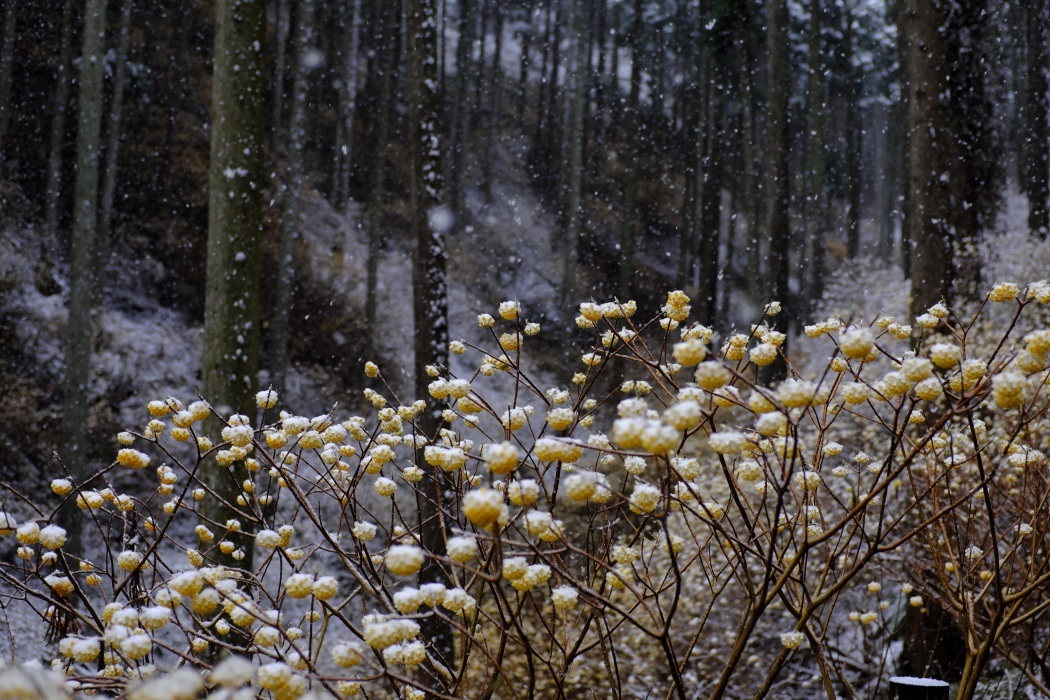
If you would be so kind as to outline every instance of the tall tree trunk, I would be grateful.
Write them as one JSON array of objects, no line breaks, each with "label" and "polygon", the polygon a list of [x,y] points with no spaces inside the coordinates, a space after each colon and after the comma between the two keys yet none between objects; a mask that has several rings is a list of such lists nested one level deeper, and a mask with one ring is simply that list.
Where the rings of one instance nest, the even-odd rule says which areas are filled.
[{"label": "tall tree trunk", "polygon": [[553,0],[545,0],[541,14],[543,24],[541,61],[537,101],[536,119],[533,140],[534,148],[542,150],[544,135],[544,130],[547,124],[546,112],[549,108],[547,101],[547,83],[551,56],[552,26],[552,12]]},{"label": "tall tree trunk", "polygon": [[272,152],[277,155],[283,146],[282,131],[284,108],[286,101],[285,87],[287,46],[291,29],[291,6],[292,0],[277,0],[275,22],[276,40],[274,50],[274,67],[271,87],[270,100],[271,113],[269,125],[270,147]]},{"label": "tall tree trunk", "polygon": [[[264,165],[266,77],[262,52],[266,27],[265,3],[252,0],[217,0],[213,61],[208,229],[203,370],[204,394],[222,419],[234,412],[251,416],[257,411],[254,400],[260,356],[260,279],[265,171]],[[202,482],[217,495],[200,502],[204,517],[220,524],[238,516],[234,503],[242,493],[240,476],[210,459],[199,469]],[[226,563],[251,570],[253,546],[249,532],[226,535],[247,555],[239,563],[229,557],[219,557]],[[249,524],[241,517],[246,531]]]},{"label": "tall tree trunk", "polygon": [[898,206],[900,222],[901,260],[902,272],[905,279],[911,279],[912,240],[911,231],[911,204],[910,153],[911,143],[910,106],[909,99],[911,78],[908,65],[910,56],[906,9],[902,1],[895,4],[894,18],[897,28],[897,46],[899,73],[899,81],[901,85],[900,100],[894,105],[899,137],[897,156],[899,160]]},{"label": "tall tree trunk", "polygon": [[304,172],[305,112],[307,80],[306,58],[312,41],[314,0],[299,0],[298,13],[292,58],[292,91],[288,126],[287,151],[284,170],[285,177],[283,206],[278,247],[275,298],[271,329],[271,375],[273,386],[280,396],[284,391],[289,363],[290,325],[294,294],[295,274],[294,249],[299,233],[299,214]]},{"label": "tall tree trunk", "polygon": [[638,195],[639,163],[641,155],[641,122],[639,112],[642,77],[641,67],[644,0],[634,0],[632,21],[627,40],[632,60],[629,96],[624,115],[625,149],[623,211],[621,223],[617,289],[620,301],[626,301],[631,298],[635,247],[638,225]]},{"label": "tall tree trunk", "polygon": [[[790,264],[790,220],[789,139],[788,108],[790,77],[788,43],[788,17],[787,0],[770,0],[766,5],[767,44],[768,48],[767,131],[766,147],[767,169],[766,178],[765,237],[768,243],[766,263],[767,293],[769,301],[780,301],[784,306],[785,320],[778,319],[784,332],[788,331],[793,313],[788,284]],[[770,366],[770,379],[781,379],[786,373],[786,366],[779,361]]]},{"label": "tall tree trunk", "polygon": [[844,6],[843,59],[846,72],[846,88],[845,92],[846,112],[845,126],[846,133],[845,171],[847,195],[847,254],[850,259],[855,259],[860,253],[860,198],[861,186],[860,177],[861,127],[859,112],[859,100],[861,88],[857,75],[854,57],[856,39],[851,5],[848,1]]},{"label": "tall tree trunk", "polygon": [[905,34],[907,72],[909,206],[908,216],[911,236],[910,265],[912,284],[912,314],[920,314],[937,302],[951,299],[952,253],[948,185],[939,175],[954,166],[949,159],[951,131],[940,96],[946,81],[947,59],[944,40],[939,29],[939,0],[931,7],[927,0],[906,0],[902,10],[902,30]]},{"label": "tall tree trunk", "polygon": [[1026,161],[1025,189],[1029,204],[1028,226],[1032,233],[1045,239],[1050,222],[1050,179],[1048,152],[1050,135],[1048,124],[1048,90],[1046,44],[1045,36],[1047,17],[1045,0],[1031,0],[1027,25],[1028,48],[1027,65],[1027,108],[1026,133],[1024,157]]},{"label": "tall tree trunk", "polygon": [[809,26],[807,105],[808,149],[806,212],[805,220],[807,245],[809,249],[808,281],[803,294],[807,307],[803,312],[803,317],[807,317],[822,296],[826,268],[825,221],[825,172],[826,162],[824,132],[826,104],[825,58],[822,31],[824,16],[823,0],[809,0],[810,21]]},{"label": "tall tree trunk", "polygon": [[97,287],[97,293],[102,292],[105,269],[112,255],[112,237],[111,226],[122,132],[121,128],[128,57],[130,46],[130,31],[134,0],[124,0],[121,11],[113,77],[110,107],[106,131],[106,139],[104,152],[103,182],[101,191],[98,238],[99,262],[101,275]]},{"label": "tall tree trunk", "polygon": [[[680,219],[677,284],[680,289],[684,289],[691,283],[694,241],[696,237],[696,226],[700,188],[698,180],[700,175],[703,145],[702,115],[703,107],[701,80],[707,52],[706,47],[700,44],[699,25],[691,22],[688,27],[679,29],[688,33],[691,41],[686,43],[700,47],[683,63],[683,87],[680,98],[686,103],[683,107],[683,145],[686,150],[683,165],[684,180]],[[688,15],[682,12],[680,19],[688,22]]]},{"label": "tall tree trunk", "polygon": [[353,165],[353,136],[357,105],[358,88],[357,84],[359,52],[361,0],[351,0],[351,16],[344,41],[345,53],[343,64],[343,71],[340,102],[341,122],[340,130],[342,135],[338,164],[338,181],[336,201],[344,211],[350,201],[350,182]]},{"label": "tall tree trunk", "polygon": [[[442,196],[441,167],[441,146],[438,126],[441,116],[440,96],[437,91],[437,73],[436,0],[406,0],[407,71],[406,86],[408,141],[411,164],[409,179],[410,222],[413,244],[414,387],[416,396],[428,396],[428,366],[448,367],[448,336],[445,228],[439,227],[450,217],[436,215]],[[416,461],[426,474],[416,492],[420,526],[420,543],[426,551],[436,556],[443,556],[446,532],[442,514],[449,506],[442,501],[446,486],[440,469],[426,465],[421,446],[416,453]],[[420,624],[435,656],[450,667],[454,651],[452,627],[431,616]],[[430,440],[436,440],[441,426],[441,404],[430,400],[427,410],[416,419],[416,428]],[[420,582],[442,581],[444,577],[440,565],[429,557],[420,574]]]},{"label": "tall tree trunk", "polygon": [[461,225],[464,211],[463,180],[470,122],[469,110],[466,105],[467,97],[470,93],[471,68],[475,21],[475,0],[462,0],[459,4],[459,34],[456,57],[456,71],[452,110],[452,125],[448,156],[449,164],[448,173],[449,201],[457,227]]},{"label": "tall tree trunk", "polygon": [[[92,329],[94,278],[96,267],[95,247],[98,218],[99,153],[101,145],[102,93],[106,0],[88,0],[85,8],[79,76],[76,183],[74,193],[70,289],[65,347],[66,364],[63,390],[62,441],[62,457],[78,484],[88,473],[88,447],[85,432],[89,410],[88,391],[93,342]],[[69,533],[71,552],[80,550],[80,521],[75,507],[63,513],[63,521]]]},{"label": "tall tree trunk", "polygon": [[517,112],[519,122],[524,125],[527,110],[529,74],[531,63],[531,46],[533,33],[535,29],[535,14],[530,3],[525,7],[529,18],[521,33],[521,49],[517,99]]},{"label": "tall tree trunk", "polygon": [[741,41],[741,80],[743,129],[741,134],[743,162],[743,179],[746,252],[747,256],[745,276],[748,282],[748,295],[753,303],[761,303],[765,294],[762,271],[763,249],[759,220],[760,208],[760,164],[757,150],[758,130],[758,92],[755,85],[758,68],[752,26],[750,0],[739,3],[739,20],[742,24]]},{"label": "tall tree trunk", "polygon": [[574,42],[574,54],[571,74],[572,90],[569,108],[569,124],[567,144],[568,152],[567,157],[566,198],[565,250],[560,309],[571,318],[571,306],[576,302],[575,278],[578,259],[578,242],[580,233],[582,214],[581,198],[583,174],[582,154],[584,135],[584,103],[586,96],[586,52],[587,46],[585,21],[584,0],[571,0],[573,5],[570,16],[572,22],[570,32]]},{"label": "tall tree trunk", "polygon": [[382,27],[377,38],[380,53],[377,64],[380,75],[380,89],[376,143],[372,166],[372,181],[369,211],[369,221],[366,293],[366,323],[368,330],[366,345],[366,355],[370,360],[376,358],[377,348],[376,341],[379,331],[377,327],[378,282],[379,260],[381,249],[385,187],[386,154],[389,137],[389,126],[392,110],[394,88],[393,77],[396,61],[396,43],[395,29],[397,20],[396,3],[379,0],[379,21]]},{"label": "tall tree trunk", "polygon": [[18,10],[22,4],[22,0],[7,0],[4,4],[3,11],[2,34],[0,38],[0,157],[6,149],[11,125],[12,111],[11,92],[14,62],[14,49],[17,36]]},{"label": "tall tree trunk", "polygon": [[714,21],[709,35],[710,47],[710,81],[709,116],[706,122],[706,149],[700,224],[700,285],[697,302],[698,317],[701,322],[709,325],[714,323],[718,309],[717,301],[720,269],[719,262],[721,211],[721,196],[724,172],[724,143],[726,135],[724,97],[728,90],[728,55],[731,38],[729,18],[715,13],[710,19]]},{"label": "tall tree trunk", "polygon": [[488,88],[487,92],[488,106],[486,123],[484,129],[486,146],[485,150],[486,156],[482,160],[482,192],[486,206],[493,203],[493,166],[496,144],[499,137],[500,89],[502,78],[502,69],[501,65],[503,18],[498,0],[490,0],[493,18],[494,50],[488,70],[487,80]]},{"label": "tall tree trunk", "polygon": [[[61,42],[55,78],[55,88],[52,95],[47,168],[47,183],[45,195],[45,235],[48,240],[52,240],[57,231],[60,207],[63,200],[62,191],[62,155],[65,133],[66,112],[68,108],[74,33],[74,5],[77,0],[65,0],[63,5]],[[41,270],[50,268],[50,260],[41,260]],[[50,258],[49,251],[44,254]]]}]

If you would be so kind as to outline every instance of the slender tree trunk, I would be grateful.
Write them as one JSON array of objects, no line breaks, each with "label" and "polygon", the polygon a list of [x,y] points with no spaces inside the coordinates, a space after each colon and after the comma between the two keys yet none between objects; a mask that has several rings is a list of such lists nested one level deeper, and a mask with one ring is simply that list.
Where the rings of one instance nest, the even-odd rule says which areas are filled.
[{"label": "slender tree trunk", "polygon": [[459,35],[456,58],[456,71],[452,110],[452,128],[448,155],[449,165],[448,173],[449,201],[457,227],[461,225],[464,211],[464,197],[463,186],[466,151],[468,146],[468,133],[470,125],[470,115],[466,103],[470,90],[472,47],[474,42],[475,12],[475,0],[462,0],[459,4]]},{"label": "slender tree trunk", "polygon": [[519,122],[524,125],[527,111],[529,74],[531,63],[531,50],[532,36],[535,29],[535,19],[531,4],[525,8],[530,20],[522,31],[521,38],[522,43],[521,50],[517,100],[517,112]]},{"label": "slender tree trunk", "polygon": [[353,140],[358,90],[357,84],[359,53],[361,0],[351,0],[351,19],[346,31],[347,36],[344,41],[346,53],[343,64],[343,74],[341,90],[341,103],[342,119],[341,124],[342,142],[339,146],[340,150],[338,176],[337,201],[344,212],[350,201],[350,182],[353,166]]},{"label": "slender tree trunk", "polygon": [[898,187],[902,273],[906,280],[911,278],[912,237],[911,232],[911,204],[910,154],[911,142],[910,106],[909,100],[911,76],[908,65],[910,55],[906,9],[902,1],[895,5],[895,20],[897,27],[897,40],[899,76],[901,86],[900,99],[895,108],[895,117],[898,124],[900,138],[897,156],[900,160]]},{"label": "slender tree trunk", "polygon": [[1025,181],[1029,207],[1028,225],[1031,232],[1045,240],[1050,222],[1050,179],[1048,152],[1050,135],[1048,124],[1048,90],[1046,44],[1045,36],[1047,17],[1045,0],[1031,0],[1027,25],[1028,46],[1027,69],[1027,115],[1025,148],[1026,172]]},{"label": "slender tree trunk", "polygon": [[4,3],[3,10],[2,34],[0,38],[0,157],[5,152],[8,141],[12,117],[11,92],[14,62],[14,49],[17,36],[18,16],[18,9],[22,3],[21,0],[8,0]]},{"label": "slender tree trunk", "polygon": [[540,78],[538,89],[536,119],[533,141],[535,149],[543,149],[544,130],[547,124],[546,113],[548,109],[547,98],[547,88],[549,64],[551,56],[552,26],[552,0],[544,0],[543,10],[541,14],[543,23],[542,53],[541,57]]},{"label": "slender tree trunk", "polygon": [[[680,218],[678,262],[678,287],[684,289],[690,283],[692,276],[692,264],[699,196],[699,178],[703,147],[701,83],[702,65],[705,61],[706,48],[700,48],[683,64],[684,76],[684,86],[681,96],[685,103],[683,110],[684,147],[686,152],[683,167],[684,184]],[[699,26],[691,23],[687,30],[694,45],[700,46]],[[686,22],[687,16],[683,12],[681,19]]]},{"label": "slender tree trunk", "polygon": [[49,239],[55,236],[57,231],[60,207],[63,198],[61,185],[62,159],[65,131],[65,120],[68,107],[74,32],[74,7],[76,0],[65,0],[63,6],[61,44],[55,78],[55,89],[52,96],[45,207],[45,233]]},{"label": "slender tree trunk", "polygon": [[112,236],[111,227],[122,133],[121,129],[128,56],[130,48],[130,31],[134,0],[124,0],[122,5],[115,59],[110,107],[108,118],[104,154],[103,181],[100,202],[98,240],[99,279],[96,293],[101,294],[104,286],[105,270],[112,255]]},{"label": "slender tree trunk", "polygon": [[486,157],[482,159],[482,190],[486,206],[493,203],[493,173],[494,151],[499,134],[500,89],[502,78],[501,64],[503,19],[498,0],[491,0],[495,41],[494,49],[486,81],[489,86],[487,92],[488,106],[485,129]]},{"label": "slender tree trunk", "polygon": [[287,46],[291,27],[291,0],[277,0],[275,23],[276,39],[274,50],[274,67],[270,97],[271,102],[270,131],[270,149],[276,155],[283,146],[281,142],[284,108],[286,101],[285,87]]},{"label": "slender tree trunk", "polygon": [[559,128],[560,124],[559,78],[561,71],[561,47],[563,24],[565,16],[564,3],[570,0],[553,0],[552,17],[551,64],[550,76],[546,84],[547,94],[546,100],[547,108],[545,116],[546,122],[543,129],[544,141],[541,145],[542,160],[541,167],[545,167],[554,193],[559,191],[561,174],[557,172],[557,155],[562,153],[561,146],[562,135]]},{"label": "slender tree trunk", "polygon": [[[262,53],[266,27],[265,3],[249,0],[217,0],[213,59],[208,237],[206,272],[203,374],[205,395],[221,418],[234,413],[254,415],[257,409],[254,400],[259,366],[260,278],[265,169],[264,154],[266,115],[265,102],[266,78]],[[201,481],[218,496],[205,498],[200,507],[206,518],[220,524],[239,515],[233,505],[241,494],[242,477],[210,458],[200,469]],[[253,545],[248,522],[240,518],[246,532],[225,535],[246,553],[242,561],[216,555],[224,564],[251,569]]]},{"label": "slender tree trunk", "polygon": [[588,78],[594,82],[593,101],[594,106],[591,131],[592,135],[593,151],[598,156],[587,159],[592,165],[591,174],[597,181],[601,175],[604,163],[604,152],[606,141],[606,110],[607,96],[606,73],[608,61],[607,52],[608,40],[607,4],[605,0],[593,0],[596,26],[594,34],[594,42],[597,53],[597,62],[594,72],[589,74]]},{"label": "slender tree trunk", "polygon": [[278,247],[275,298],[271,329],[271,375],[273,386],[279,395],[284,393],[289,362],[291,312],[293,304],[295,279],[294,243],[299,236],[299,212],[304,173],[305,107],[307,89],[307,67],[305,63],[312,40],[313,26],[314,0],[299,0],[297,22],[292,54],[292,90],[289,114],[283,206]]},{"label": "slender tree trunk", "polygon": [[560,309],[571,318],[570,310],[576,301],[575,281],[578,258],[578,244],[582,215],[581,198],[583,174],[582,151],[584,135],[584,103],[586,96],[586,50],[587,46],[585,22],[584,0],[570,0],[573,4],[570,15],[572,22],[570,32],[574,42],[574,53],[571,80],[572,87],[567,146],[568,150],[567,159],[568,171],[566,180],[567,188],[565,201],[567,210],[565,232],[565,251]]},{"label": "slender tree trunk", "polygon": [[706,167],[704,171],[703,196],[700,226],[700,287],[697,302],[698,318],[705,324],[713,324],[717,316],[718,306],[717,302],[720,270],[719,261],[721,213],[721,196],[725,166],[725,143],[727,131],[725,121],[725,96],[729,87],[728,56],[731,38],[729,17],[715,14],[710,36],[710,84],[709,117],[706,121],[707,140]]},{"label": "slender tree trunk", "polygon": [[[770,0],[766,5],[767,43],[768,48],[767,133],[766,145],[767,173],[765,220],[765,237],[768,242],[766,265],[767,286],[766,291],[770,301],[780,301],[784,306],[785,320],[777,319],[786,333],[790,325],[789,321],[793,313],[788,284],[790,264],[790,218],[789,141],[788,106],[790,75],[788,44],[788,17],[787,0]],[[783,378],[787,367],[779,361],[770,366],[770,378]]]},{"label": "slender tree trunk", "polygon": [[368,330],[366,356],[370,359],[375,359],[377,350],[376,339],[379,332],[377,325],[378,280],[379,258],[381,249],[385,187],[386,153],[389,137],[389,126],[393,101],[393,75],[396,59],[396,3],[379,0],[380,13],[379,20],[382,28],[377,39],[381,53],[377,63],[380,73],[379,121],[376,138],[376,153],[373,159],[371,198],[369,209],[369,225],[366,293],[366,323]]},{"label": "slender tree trunk", "polygon": [[[440,96],[437,91],[437,73],[436,0],[406,0],[407,73],[406,90],[408,137],[411,166],[409,179],[410,223],[414,243],[413,262],[413,299],[415,342],[414,364],[415,396],[427,396],[428,377],[427,366],[448,367],[448,336],[445,229],[438,228],[438,222],[447,221],[448,216],[433,216],[441,201],[441,147],[438,127],[441,113]],[[417,489],[417,504],[420,522],[420,542],[425,550],[436,556],[444,555],[445,528],[441,511],[449,505],[442,502],[446,486],[440,469],[426,465],[421,446],[416,453],[416,463],[427,473]],[[434,616],[420,622],[432,652],[450,667],[454,651],[452,628]],[[441,403],[429,402],[428,409],[416,419],[416,428],[430,440],[436,440],[441,424]],[[420,582],[444,581],[444,574],[435,560],[429,558],[420,573]]]},{"label": "slender tree trunk", "polygon": [[[66,365],[63,390],[62,443],[61,457],[78,484],[88,473],[88,447],[85,430],[89,413],[89,396],[88,392],[93,344],[92,337],[93,299],[98,208],[99,160],[101,140],[103,62],[106,0],[89,0],[85,7],[79,79],[76,181],[74,195],[70,288],[65,346]],[[76,509],[72,507],[63,514],[64,524],[69,532],[71,552],[80,550],[80,521]]]},{"label": "slender tree trunk", "polygon": [[825,216],[825,165],[826,161],[824,133],[825,128],[826,96],[825,62],[822,32],[824,16],[823,0],[810,0],[809,6],[810,22],[809,26],[807,108],[808,136],[808,170],[805,227],[810,263],[807,269],[809,276],[804,295],[807,305],[804,312],[807,317],[823,294],[824,277],[826,273]]},{"label": "slender tree trunk", "polygon": [[861,126],[859,112],[859,100],[861,87],[857,78],[857,69],[853,58],[856,39],[851,5],[848,1],[844,6],[843,57],[846,73],[846,141],[845,168],[847,195],[847,254],[850,259],[855,259],[860,253],[860,199],[861,185],[860,178]]},{"label": "slender tree trunk", "polygon": [[763,248],[759,222],[760,204],[759,196],[760,182],[760,166],[757,149],[758,129],[757,125],[758,97],[755,82],[758,69],[753,37],[750,4],[744,1],[739,7],[742,30],[741,55],[742,114],[743,126],[741,135],[744,173],[743,184],[744,193],[745,237],[747,244],[746,278],[748,282],[748,294],[753,303],[761,303],[765,294],[762,283]]},{"label": "slender tree trunk", "polygon": [[639,114],[641,81],[641,48],[643,24],[644,0],[634,0],[631,28],[628,35],[628,42],[632,63],[629,95],[624,117],[625,147],[625,165],[623,207],[620,235],[620,250],[617,287],[620,301],[631,299],[634,271],[634,255],[638,224],[638,195],[639,163],[641,156],[641,122]]}]

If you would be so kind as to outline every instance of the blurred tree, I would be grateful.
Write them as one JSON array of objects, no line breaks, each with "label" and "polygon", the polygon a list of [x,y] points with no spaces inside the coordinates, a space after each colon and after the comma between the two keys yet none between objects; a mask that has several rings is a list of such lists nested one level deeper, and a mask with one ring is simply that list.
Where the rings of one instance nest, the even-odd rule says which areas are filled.
[{"label": "blurred tree", "polygon": [[1031,0],[1028,6],[1027,38],[1028,44],[1026,73],[1027,87],[1026,131],[1022,155],[1025,160],[1024,186],[1029,203],[1028,225],[1030,230],[1041,238],[1045,238],[1050,224],[1050,171],[1050,129],[1048,125],[1048,91],[1046,41],[1047,5],[1046,0]]},{"label": "blurred tree", "polygon": [[[790,266],[790,192],[789,165],[790,149],[789,110],[790,84],[787,0],[770,0],[766,6],[767,62],[767,93],[765,223],[764,236],[767,242],[765,276],[767,300],[781,302],[785,309],[785,319],[798,314],[792,307],[788,283]],[[779,360],[771,366],[770,378],[783,378],[787,367]],[[780,324],[784,332],[788,331],[789,324],[785,321]]]},{"label": "blurred tree", "polygon": [[[117,32],[109,109],[106,125],[102,178],[103,182],[100,196],[99,231],[99,247],[102,253],[99,257],[99,269],[102,276],[112,254],[111,233],[117,178],[118,161],[121,143],[124,135],[122,125],[127,66],[130,47],[130,34],[134,0],[123,0]],[[103,291],[101,280],[97,285],[98,293]]]},{"label": "blurred tree", "polygon": [[289,364],[290,326],[295,280],[295,241],[299,235],[299,214],[304,171],[305,116],[308,69],[307,62],[312,39],[314,0],[299,0],[292,61],[292,90],[283,171],[284,177],[282,210],[278,248],[275,297],[271,328],[271,374],[273,386],[280,396],[284,391]]},{"label": "blurred tree", "polygon": [[642,65],[645,0],[634,0],[631,23],[626,39],[631,58],[630,86],[624,111],[624,161],[623,208],[619,235],[618,278],[617,289],[620,301],[625,301],[631,298],[636,239],[639,226],[638,198],[639,188],[639,168],[642,151],[642,124],[639,113],[642,82]]}]

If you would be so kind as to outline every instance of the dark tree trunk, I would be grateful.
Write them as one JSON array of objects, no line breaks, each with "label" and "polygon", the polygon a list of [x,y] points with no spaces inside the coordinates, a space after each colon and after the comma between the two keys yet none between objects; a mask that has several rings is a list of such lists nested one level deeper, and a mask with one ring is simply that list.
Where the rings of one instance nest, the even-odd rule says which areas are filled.
[{"label": "dark tree trunk", "polygon": [[[63,392],[62,443],[61,457],[78,484],[88,473],[88,445],[85,432],[89,411],[89,388],[93,340],[92,323],[96,264],[96,244],[98,208],[99,161],[101,142],[103,64],[106,0],[89,0],[85,6],[79,79],[77,146],[77,171],[74,200],[68,317],[65,342],[65,371]],[[80,551],[80,522],[76,507],[65,509],[62,520],[68,531],[71,551]],[[8,3],[9,11],[13,12],[13,3]]]},{"label": "dark tree trunk", "polygon": [[[448,338],[445,231],[435,225],[449,217],[432,216],[441,201],[441,147],[438,128],[441,112],[440,96],[437,90],[436,0],[406,0],[406,91],[408,139],[411,166],[409,176],[410,224],[413,242],[414,376],[416,396],[427,396],[430,379],[426,370],[427,366],[447,367]],[[445,487],[441,470],[425,463],[420,447],[416,453],[416,464],[425,470],[426,476],[419,484],[417,499],[420,527],[420,542],[424,549],[435,556],[443,556],[446,533],[442,512],[449,505],[443,502]],[[452,628],[434,615],[420,622],[431,650],[442,663],[451,667],[454,651]],[[431,400],[427,410],[416,419],[416,429],[432,440],[436,440],[441,424],[441,404]],[[420,582],[443,581],[444,575],[439,564],[429,557],[420,574]]]},{"label": "dark tree trunk", "polygon": [[643,17],[645,5],[644,0],[634,0],[632,21],[627,39],[632,61],[629,93],[624,115],[624,136],[626,144],[624,151],[624,185],[617,287],[619,299],[625,301],[631,298],[635,248],[635,244],[639,226],[638,197],[639,168],[641,157],[641,133],[642,125],[639,113],[642,76],[641,72]]},{"label": "dark tree trunk", "polygon": [[[265,3],[240,0],[217,0],[213,60],[208,237],[205,301],[204,356],[203,360],[204,394],[223,420],[232,413],[255,415],[254,395],[259,367],[260,280],[264,189],[258,185],[265,181],[264,153],[266,112],[264,99],[266,78],[261,47],[265,45]],[[201,481],[218,496],[203,500],[202,513],[217,524],[239,516],[247,531],[249,524],[232,505],[243,494],[239,478],[211,458],[200,467]],[[216,555],[222,563],[252,569],[253,542],[248,532],[227,535],[247,555],[239,562],[223,555]]]},{"label": "dark tree trunk", "polygon": [[103,170],[103,182],[101,190],[98,239],[100,278],[96,287],[99,294],[103,291],[103,283],[105,270],[112,254],[112,236],[111,227],[122,133],[121,129],[128,56],[130,48],[130,31],[134,0],[124,0],[121,11],[113,77],[110,107],[106,129]]},{"label": "dark tree trunk", "polygon": [[68,107],[74,32],[74,9],[76,0],[65,0],[63,6],[61,44],[55,78],[55,89],[52,95],[48,151],[47,182],[45,197],[45,233],[50,238],[56,234],[62,198],[61,176],[62,172],[62,154],[64,142],[66,115]]},{"label": "dark tree trunk", "polygon": [[14,58],[15,42],[17,37],[18,19],[18,10],[22,4],[22,0],[8,0],[4,3],[3,10],[2,32],[0,36],[0,157],[5,153],[11,126],[12,112],[11,94],[13,71],[15,62]]},{"label": "dark tree trunk", "polygon": [[584,136],[584,101],[586,97],[586,51],[588,44],[585,31],[584,0],[572,0],[570,35],[573,39],[574,49],[571,82],[572,90],[569,107],[569,124],[567,143],[567,167],[565,201],[566,206],[565,249],[560,310],[571,317],[570,311],[576,300],[575,280],[578,257],[578,242],[582,218],[581,197],[583,174],[582,152]]},{"label": "dark tree trunk", "polygon": [[907,88],[909,153],[909,224],[911,237],[910,266],[912,285],[912,314],[920,314],[935,303],[951,298],[952,268],[952,254],[948,184],[938,176],[952,165],[949,154],[951,132],[945,105],[940,102],[939,95],[945,83],[946,60],[945,43],[939,28],[939,17],[926,0],[907,0],[902,10],[902,30],[906,35]]},{"label": "dark tree trunk", "polygon": [[712,16],[713,25],[709,35],[710,55],[708,115],[706,122],[706,149],[700,224],[700,286],[696,305],[698,318],[701,322],[709,325],[714,323],[718,311],[719,263],[721,208],[721,196],[725,166],[725,143],[727,132],[725,122],[725,95],[728,89],[728,54],[732,38],[728,16]]},{"label": "dark tree trunk", "polygon": [[314,0],[299,0],[292,56],[292,85],[287,136],[287,152],[285,156],[282,211],[277,255],[275,296],[271,328],[271,377],[274,389],[280,394],[284,393],[289,366],[291,318],[296,273],[294,256],[295,242],[299,235],[299,211],[304,172],[305,114],[307,78],[306,58],[312,41]]},{"label": "dark tree trunk", "polygon": [[341,138],[338,140],[336,202],[343,209],[350,203],[350,183],[353,166],[353,139],[357,106],[361,0],[352,0],[350,21],[346,28],[346,35],[343,41],[345,50],[341,86],[340,110],[341,114],[340,128]]},{"label": "dark tree trunk", "polygon": [[856,40],[853,15],[849,3],[846,3],[844,15],[843,48],[843,60],[845,64],[846,76],[845,104],[846,112],[846,140],[845,169],[847,196],[847,254],[850,259],[855,259],[860,253],[860,203],[861,183],[860,178],[861,132],[862,126],[859,113],[859,103],[861,88],[857,75],[858,71],[854,59],[854,52]]},{"label": "dark tree trunk", "polygon": [[[766,265],[766,272],[768,301],[779,301],[784,305],[785,321],[778,318],[786,333],[789,325],[786,321],[793,313],[788,284],[790,265],[790,219],[789,140],[788,105],[790,77],[788,45],[788,17],[787,0],[770,0],[766,7],[768,66],[766,162],[766,176],[765,237],[768,243]],[[786,374],[786,366],[779,361],[771,365],[769,379],[780,379]]]},{"label": "dark tree trunk", "polygon": [[808,139],[808,153],[806,211],[805,221],[807,245],[809,249],[808,282],[804,291],[807,307],[804,312],[807,316],[822,296],[826,265],[825,224],[825,175],[826,159],[824,138],[826,101],[825,57],[822,33],[824,9],[822,0],[809,0],[810,23],[809,27],[807,105]]},{"label": "dark tree trunk", "polygon": [[376,340],[378,334],[377,319],[379,259],[383,234],[383,215],[385,196],[385,176],[389,135],[394,93],[394,73],[397,59],[396,42],[397,7],[395,3],[379,0],[379,21],[381,28],[376,39],[380,54],[377,61],[380,89],[377,113],[377,129],[375,144],[375,154],[372,160],[372,180],[368,218],[368,249],[366,291],[366,324],[368,329],[366,355],[370,359],[375,359],[377,350]]},{"label": "dark tree trunk", "polygon": [[1027,26],[1028,49],[1027,64],[1027,118],[1024,157],[1026,161],[1025,188],[1029,204],[1028,226],[1031,232],[1041,238],[1045,238],[1050,224],[1050,179],[1048,153],[1050,134],[1048,127],[1048,90],[1046,44],[1045,35],[1047,18],[1046,14],[1046,0],[1032,0],[1028,7],[1029,15]]}]

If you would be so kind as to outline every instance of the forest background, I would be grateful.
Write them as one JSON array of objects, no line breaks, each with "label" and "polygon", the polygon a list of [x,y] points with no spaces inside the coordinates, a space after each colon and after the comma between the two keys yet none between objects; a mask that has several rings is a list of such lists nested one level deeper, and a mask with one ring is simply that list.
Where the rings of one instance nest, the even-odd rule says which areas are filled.
[{"label": "forest background", "polygon": [[[697,320],[727,334],[754,321],[770,299],[784,305],[776,324],[792,338],[821,310],[922,312],[936,303],[977,301],[988,282],[988,260],[1038,248],[1049,227],[1046,2],[702,0],[403,0],[276,0],[268,3],[131,0],[6,1],[0,32],[0,144],[4,229],[0,284],[0,367],[9,406],[0,425],[0,475],[10,483],[35,480],[56,453],[72,474],[83,474],[112,459],[110,436],[131,422],[146,393],[202,391],[216,406],[246,412],[256,389],[271,385],[309,412],[360,403],[363,361],[388,359],[395,388],[425,397],[425,365],[448,363],[447,339],[472,334],[476,314],[514,297],[550,332],[540,371],[554,371],[572,343],[576,304],[583,298],[627,300],[655,309],[670,287],[688,291]],[[873,298],[836,299],[851,279]]]}]

